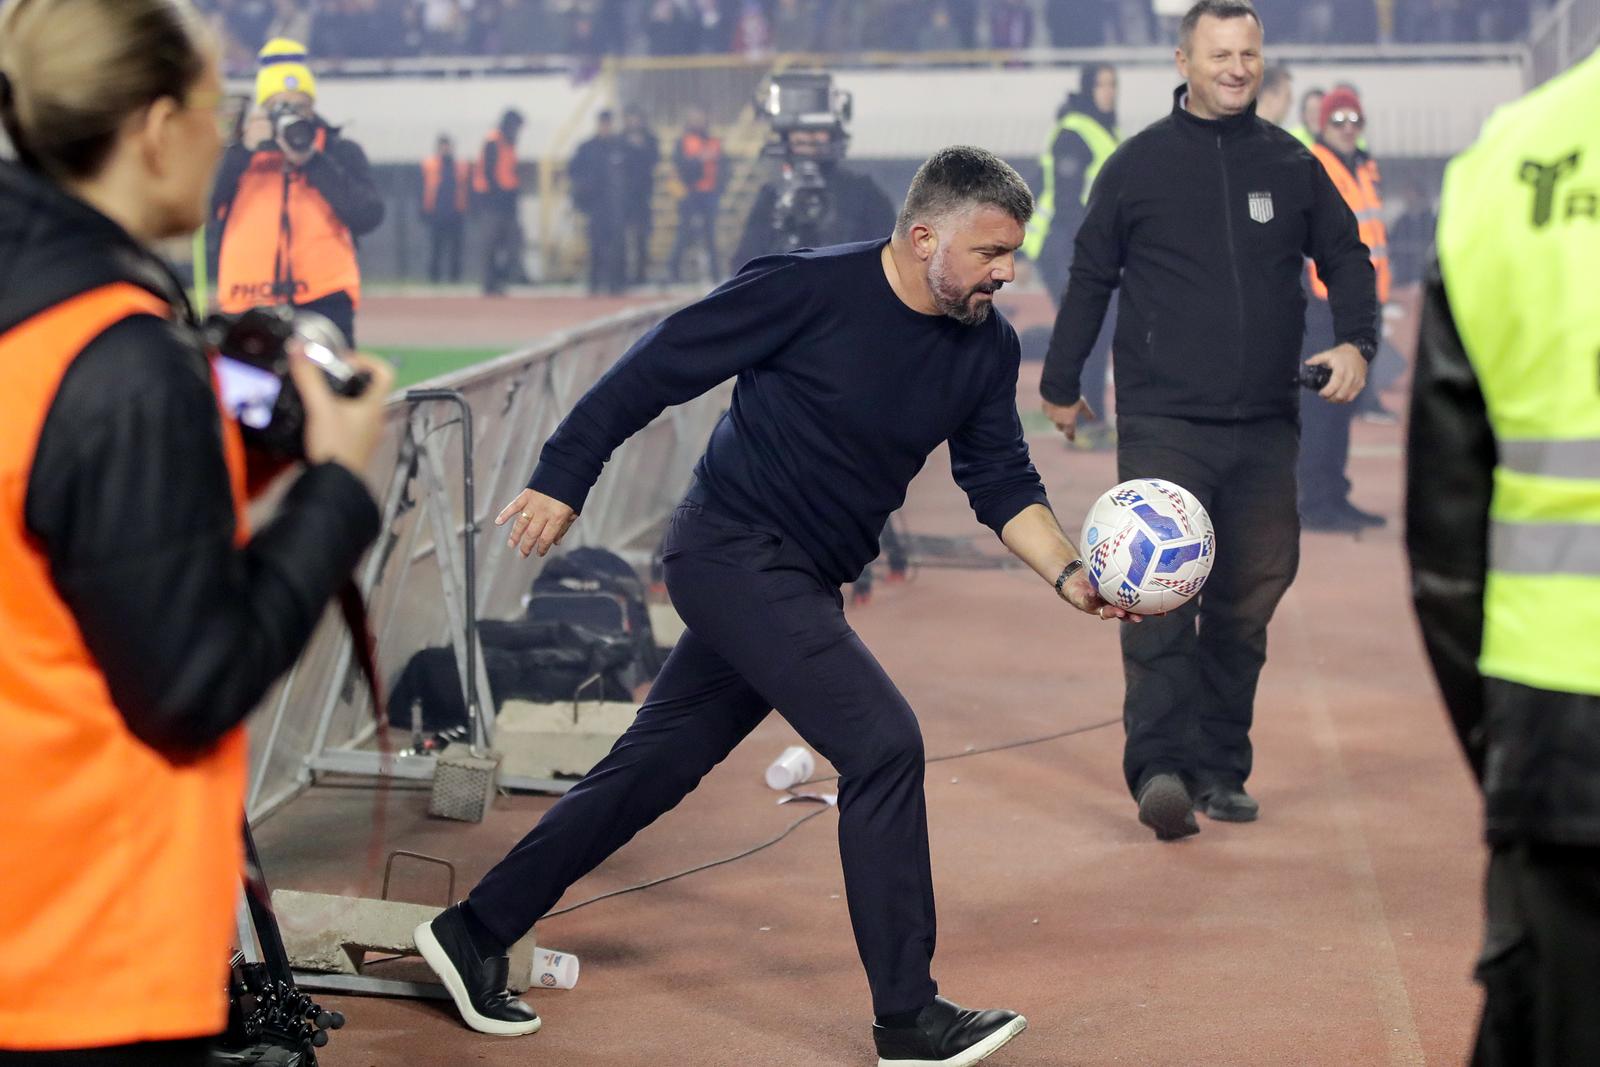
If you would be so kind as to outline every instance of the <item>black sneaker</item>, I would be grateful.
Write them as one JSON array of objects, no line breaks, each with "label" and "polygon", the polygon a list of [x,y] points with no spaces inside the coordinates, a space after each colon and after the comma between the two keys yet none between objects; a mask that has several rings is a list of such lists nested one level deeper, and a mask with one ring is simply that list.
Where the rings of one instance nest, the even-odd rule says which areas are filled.
[{"label": "black sneaker", "polygon": [[415,944],[420,953],[442,981],[467,1025],[482,1033],[505,1036],[528,1035],[540,1030],[541,1020],[531,1007],[511,995],[507,988],[509,961],[506,955],[482,960],[473,944],[457,904],[446,909],[430,922],[419,924],[414,931]]},{"label": "black sneaker", "polygon": [[1257,819],[1259,812],[1259,804],[1244,791],[1243,787],[1222,784],[1202,788],[1196,799],[1196,808],[1212,820],[1230,822],[1251,822]]},{"label": "black sneaker", "polygon": [[1199,828],[1194,816],[1194,802],[1181,777],[1174,773],[1157,773],[1148,778],[1139,789],[1137,795],[1139,821],[1154,830],[1159,841],[1175,840],[1198,833]]},{"label": "black sneaker", "polygon": [[1310,532],[1339,533],[1357,533],[1366,529],[1367,525],[1341,508],[1326,508],[1302,512],[1300,516],[1300,524],[1303,531]]},{"label": "black sneaker", "polygon": [[935,997],[934,1001],[922,1010],[914,1026],[894,1028],[874,1024],[873,1033],[880,1067],[965,1067],[985,1059],[1023,1031],[1027,1025],[1026,1019],[1015,1012],[1000,1010],[981,1011],[964,1009],[942,997]]}]

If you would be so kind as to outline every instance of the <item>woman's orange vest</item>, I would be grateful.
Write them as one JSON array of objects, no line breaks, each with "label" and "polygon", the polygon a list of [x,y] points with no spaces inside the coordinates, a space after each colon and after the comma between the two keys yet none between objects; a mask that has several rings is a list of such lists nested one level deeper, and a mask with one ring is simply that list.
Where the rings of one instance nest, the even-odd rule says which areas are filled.
[{"label": "woman's orange vest", "polygon": [[[425,214],[432,214],[436,207],[442,179],[442,160],[440,156],[434,155],[424,159],[421,164],[423,183],[422,207]],[[457,213],[467,212],[472,166],[465,161],[456,161],[455,206]]]},{"label": "woman's orange vest", "polygon": [[[221,310],[234,314],[257,306],[284,303],[303,304],[340,292],[348,293],[354,305],[360,303],[360,274],[353,236],[325,199],[307,180],[302,169],[284,170],[283,157],[276,153],[257,153],[242,176],[226,217],[220,248],[217,285]],[[274,295],[275,265],[282,280],[294,279],[293,297]],[[282,240],[285,182],[288,186],[289,239]]]},{"label": "woman's orange vest", "polygon": [[[1378,170],[1375,162],[1368,160],[1353,175],[1334,151],[1319,143],[1310,149],[1321,162],[1358,221],[1360,238],[1368,248],[1377,278],[1377,295],[1380,303],[1387,302],[1390,294],[1391,274],[1387,245],[1387,230],[1382,215],[1382,203],[1378,188]],[[1308,263],[1311,290],[1319,300],[1329,299],[1328,289],[1317,273],[1315,263]]]},{"label": "woman's orange vest", "polygon": [[[226,1028],[228,963],[242,868],[241,825],[247,771],[245,730],[238,728],[204,753],[179,762],[133,737],[67,605],[52,582],[49,563],[25,521],[25,500],[39,436],[64,374],[84,347],[118,321],[137,315],[171,317],[165,301],[129,283],[116,283],[70,298],[0,335],[0,666],[0,732],[9,749],[0,787],[0,1048],[44,1050],[202,1037]],[[236,425],[223,415],[223,444],[242,544],[246,538],[244,448]],[[155,617],[130,625],[162,625]]]}]

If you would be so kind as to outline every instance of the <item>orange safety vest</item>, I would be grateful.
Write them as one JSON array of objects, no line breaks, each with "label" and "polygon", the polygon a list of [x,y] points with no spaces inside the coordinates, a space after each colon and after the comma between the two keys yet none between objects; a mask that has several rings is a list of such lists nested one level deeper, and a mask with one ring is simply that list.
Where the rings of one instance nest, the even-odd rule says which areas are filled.
[{"label": "orange safety vest", "polygon": [[[1387,244],[1387,230],[1382,215],[1382,201],[1378,191],[1379,173],[1376,163],[1369,159],[1352,174],[1334,151],[1318,142],[1310,150],[1321,162],[1358,221],[1360,238],[1368,248],[1377,278],[1377,295],[1380,303],[1387,302],[1390,294],[1391,276]],[[1328,300],[1328,288],[1319,277],[1314,263],[1308,263],[1310,284],[1317,299]]]},{"label": "orange safety vest", "polygon": [[710,136],[704,136],[694,133],[685,133],[681,145],[687,158],[700,160],[702,164],[702,174],[691,187],[693,191],[704,192],[715,192],[718,186],[719,169],[722,157],[720,139]]},{"label": "orange safety vest", "polygon": [[[171,316],[166,302],[131,283],[114,283],[63,301],[0,336],[0,589],[0,733],[15,752],[0,777],[0,808],[7,823],[0,835],[0,1048],[46,1050],[204,1037],[226,1028],[229,953],[242,872],[241,824],[247,772],[246,732],[240,727],[204,753],[180,762],[151,748],[131,734],[25,520],[25,501],[39,436],[64,374],[84,347],[117,322],[136,315]],[[222,441],[237,514],[239,544],[246,538],[244,446],[237,427],[224,413]]]},{"label": "orange safety vest", "polygon": [[[520,187],[514,146],[502,131],[496,130],[486,140],[477,165],[473,170],[473,191],[479,194],[486,194],[492,191],[515,192]],[[488,159],[488,146],[497,143],[499,149],[497,162],[493,172],[493,184],[491,187]]]},{"label": "orange safety vest", "polygon": [[[303,304],[340,292],[348,293],[354,305],[360,304],[360,274],[353,236],[320,193],[312,187],[298,168],[285,174],[281,156],[275,153],[258,153],[242,176],[228,213],[221,241],[218,270],[218,300],[224,312],[237,313],[257,306],[284,303]],[[296,288],[291,300],[273,294],[275,264],[286,278],[292,274]],[[285,181],[288,185],[289,240],[281,241]],[[280,245],[287,245],[280,258]]]},{"label": "orange safety vest", "polygon": [[[424,159],[421,164],[423,183],[423,211],[428,214],[432,214],[437,204],[438,194],[442,179],[442,160],[440,156],[434,155]],[[455,165],[456,180],[455,206],[458,213],[465,213],[468,208],[468,194],[473,170],[468,162],[458,160]]]}]

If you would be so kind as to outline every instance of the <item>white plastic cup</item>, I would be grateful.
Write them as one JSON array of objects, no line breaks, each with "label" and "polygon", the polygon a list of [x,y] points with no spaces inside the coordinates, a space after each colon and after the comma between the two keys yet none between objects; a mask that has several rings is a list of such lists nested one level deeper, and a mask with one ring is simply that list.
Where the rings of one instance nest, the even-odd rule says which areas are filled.
[{"label": "white plastic cup", "polygon": [[536,947],[534,951],[533,976],[535,984],[542,988],[553,989],[572,989],[576,985],[579,974],[579,960],[575,955],[557,950]]},{"label": "white plastic cup", "polygon": [[815,770],[815,760],[809,750],[801,746],[790,746],[767,768],[765,776],[766,784],[774,790],[783,791],[794,787],[811,777]]}]

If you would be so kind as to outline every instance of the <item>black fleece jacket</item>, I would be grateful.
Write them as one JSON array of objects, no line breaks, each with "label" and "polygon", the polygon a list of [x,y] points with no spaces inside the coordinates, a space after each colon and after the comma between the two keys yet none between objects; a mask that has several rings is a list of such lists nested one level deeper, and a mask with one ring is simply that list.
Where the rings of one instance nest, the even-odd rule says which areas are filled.
[{"label": "black fleece jacket", "polygon": [[1337,340],[1375,352],[1378,311],[1374,272],[1353,215],[1317,159],[1290,135],[1249,111],[1220,121],[1203,120],[1184,110],[1179,88],[1172,113],[1120,145],[1098,176],[1076,242],[1070,281],[1055,322],[1040,389],[1052,404],[1076,402],[1082,367],[1095,342],[1113,289],[1121,288],[1115,343],[1117,406],[1120,413],[1234,421],[1296,414],[1298,407],[1297,374],[1307,304],[1301,281],[1304,258],[1312,258],[1329,287]]},{"label": "black fleece jacket", "polygon": [[177,312],[172,322],[142,315],[123,320],[86,346],[67,369],[43,426],[27,486],[24,521],[47,558],[56,586],[107,679],[112,697],[136,736],[166,753],[181,754],[209,746],[241,721],[303,649],[328,602],[378,532],[378,510],[363,482],[336,463],[312,467],[297,479],[273,518],[241,548],[234,545],[236,524],[209,365],[185,295],[164,264],[106,216],[22,168],[0,161],[0,335],[74,295],[114,282],[129,281],[165,299]]}]

